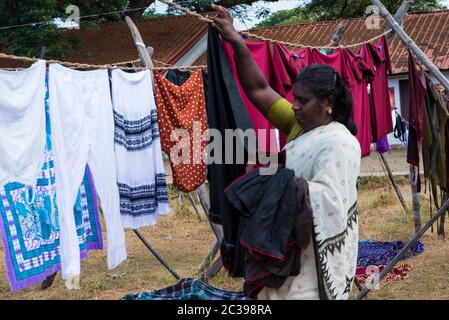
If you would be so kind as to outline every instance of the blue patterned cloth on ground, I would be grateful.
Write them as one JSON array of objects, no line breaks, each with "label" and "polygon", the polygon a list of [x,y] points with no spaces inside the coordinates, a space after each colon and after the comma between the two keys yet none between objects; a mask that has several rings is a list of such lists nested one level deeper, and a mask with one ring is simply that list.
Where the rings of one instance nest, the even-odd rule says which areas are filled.
[{"label": "blue patterned cloth on ground", "polygon": [[[357,263],[357,267],[367,267],[371,265],[387,265],[394,259],[401,249],[405,247],[406,243],[402,241],[387,242],[365,241],[359,241],[358,258]],[[401,261],[420,254],[424,251],[424,244],[418,241],[415,245],[413,245],[407,253],[403,255]]]},{"label": "blue patterned cloth on ground", "polygon": [[[46,125],[47,139],[46,150],[44,155],[45,159],[41,172],[34,187],[26,186],[20,183],[9,183],[4,186],[0,186],[0,232],[5,250],[6,271],[11,290],[17,291],[40,282],[60,269],[59,240],[59,218],[56,203],[54,165],[51,150],[50,130],[48,106],[46,102]],[[76,227],[80,245],[81,259],[85,258],[89,250],[103,249],[102,233],[99,219],[97,197],[88,167],[87,167],[74,209]]]},{"label": "blue patterned cloth on ground", "polygon": [[250,300],[241,292],[229,292],[212,286],[198,279],[187,278],[181,280],[175,285],[148,293],[146,292],[135,294],[129,294],[122,298],[122,300]]}]

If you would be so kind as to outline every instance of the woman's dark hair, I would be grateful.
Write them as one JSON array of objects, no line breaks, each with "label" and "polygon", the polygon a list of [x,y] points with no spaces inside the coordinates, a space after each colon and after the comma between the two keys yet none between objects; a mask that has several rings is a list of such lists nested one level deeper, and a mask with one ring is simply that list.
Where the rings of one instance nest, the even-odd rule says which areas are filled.
[{"label": "woman's dark hair", "polygon": [[325,64],[314,64],[305,68],[298,76],[295,80],[295,84],[300,83],[311,91],[313,95],[322,101],[329,97],[333,97],[334,104],[332,116],[334,120],[341,123],[346,126],[349,131],[354,135],[356,135],[358,131],[357,127],[352,119],[352,99],[349,93],[348,88],[335,69]]}]

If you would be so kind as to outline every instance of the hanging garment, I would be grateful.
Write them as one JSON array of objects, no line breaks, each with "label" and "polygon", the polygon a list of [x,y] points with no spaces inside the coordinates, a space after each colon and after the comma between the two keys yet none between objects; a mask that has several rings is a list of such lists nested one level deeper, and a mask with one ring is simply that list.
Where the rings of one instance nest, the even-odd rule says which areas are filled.
[{"label": "hanging garment", "polygon": [[312,210],[310,206],[307,182],[303,179],[295,178],[292,170],[281,168],[273,175],[261,175],[258,170],[243,176],[231,184],[226,190],[226,195],[235,208],[239,210],[241,215],[239,228],[240,232],[237,241],[245,247],[244,266],[244,291],[247,296],[254,299],[263,288],[278,288],[282,286],[288,277],[298,275],[300,271],[300,265],[301,249],[306,249],[309,245],[313,227],[312,216]]},{"label": "hanging garment", "polygon": [[388,73],[391,73],[391,63],[386,39],[384,35],[375,45],[369,43],[364,45],[358,52],[364,61],[374,72],[374,76],[370,82],[370,88],[371,88],[369,97],[371,114],[371,125],[373,141],[377,143],[380,139],[393,131],[392,110],[390,100],[388,77]]},{"label": "hanging garment", "polygon": [[[276,60],[278,74],[277,79],[283,79],[279,82],[281,86],[275,86],[283,97],[287,92],[286,100],[293,102],[293,88],[286,83],[288,78],[292,79],[293,84],[294,74],[300,71],[310,64],[325,64],[335,68],[347,86],[353,102],[353,119],[358,129],[357,138],[360,144],[362,151],[362,157],[370,155],[371,141],[371,129],[369,109],[369,100],[367,87],[367,83],[373,76],[373,71],[360,57],[355,55],[346,49],[339,49],[328,55],[317,50],[303,49],[296,52],[288,51],[280,45],[275,45],[273,55]],[[283,65],[279,66],[280,61]]]},{"label": "hanging garment", "polygon": [[447,157],[445,148],[446,144],[446,139],[445,126],[448,120],[449,116],[443,96],[437,91],[431,79],[426,76],[426,86],[427,86],[423,116],[423,135],[422,152],[424,172],[424,176],[430,180],[430,187],[435,204],[439,208],[438,197],[437,185],[442,190],[447,190],[446,157]]},{"label": "hanging garment", "polygon": [[191,76],[181,87],[177,86],[166,79],[159,73],[154,73],[158,116],[159,118],[162,149],[170,158],[173,178],[173,185],[180,190],[184,192],[190,192],[194,191],[206,181],[206,164],[203,160],[204,149],[207,143],[206,139],[201,139],[208,128],[206,117],[205,103],[202,74],[200,70],[196,70]]},{"label": "hanging garment", "polygon": [[[47,153],[45,163],[34,187],[34,197],[27,186],[16,182],[5,185],[0,192],[1,201],[0,206],[0,231],[5,250],[7,275],[12,291],[20,290],[43,281],[49,276],[61,269],[59,214],[55,204],[56,196],[54,180],[53,163],[51,156]],[[102,236],[95,191],[87,168],[78,194],[76,203],[71,213],[74,217],[80,255],[80,259],[87,258],[87,251],[103,249]],[[51,174],[51,183],[49,184],[49,174]]]},{"label": "hanging garment", "polygon": [[410,95],[409,114],[409,134],[407,156],[407,162],[417,167],[419,173],[419,147],[422,143],[423,135],[423,124],[424,108],[426,89],[426,83],[424,71],[418,71],[416,64],[411,52],[409,52],[408,64],[409,72],[409,91]]},{"label": "hanging garment", "polygon": [[[293,92],[294,88],[293,84],[301,71],[306,67],[312,63],[312,56],[310,53],[310,49],[301,49],[297,51],[290,51],[283,45],[279,43],[273,43],[273,65],[276,66],[273,70],[273,75],[270,79],[270,86],[278,93],[292,104],[294,103],[294,99]],[[288,136],[282,132],[280,134],[280,148],[283,149],[288,141]]]},{"label": "hanging garment", "polygon": [[[368,91],[368,84],[374,80],[374,71],[363,59],[360,55],[356,55],[348,50],[343,50],[348,60],[346,64],[352,66],[352,69],[356,78],[356,83],[349,87],[352,96],[353,112],[353,119],[358,129],[357,138],[360,143],[362,152],[362,158],[370,155],[371,150],[372,136],[370,108],[370,103]],[[374,95],[378,93],[372,91]]]},{"label": "hanging garment", "polygon": [[[60,236],[59,217],[58,210],[56,206],[56,197],[54,167],[53,157],[51,151],[51,138],[50,121],[48,111],[48,107],[46,103],[46,130],[47,140],[45,153],[43,153],[44,163],[33,189],[18,182],[9,183],[0,189],[0,232],[5,250],[6,271],[12,292],[20,290],[40,282],[57,271],[61,269],[61,261],[59,243]],[[79,190],[76,203],[73,209],[80,250],[80,258],[85,259],[89,250],[103,249],[101,227],[98,212],[97,195],[91,177],[89,169],[86,167],[83,181]]]},{"label": "hanging garment", "polygon": [[[247,110],[253,124],[256,134],[258,142],[258,151],[263,152],[271,152],[269,153],[279,152],[278,140],[276,136],[275,129],[270,123],[251,101],[247,96],[239,80],[234,58],[234,50],[231,44],[223,40],[222,45],[226,54],[230,66],[242,100]],[[248,40],[244,40],[247,47],[268,82],[273,75],[273,70],[274,68],[271,53],[268,42],[257,42]]]},{"label": "hanging garment", "polygon": [[310,195],[311,206],[313,211],[313,242],[301,253],[301,273],[296,277],[289,277],[281,288],[277,289],[264,288],[258,296],[259,299],[347,299],[351,290],[356,271],[358,235],[357,189],[356,184],[360,171],[360,144],[344,125],[337,122],[333,122],[326,126],[316,128],[301,135],[286,146],[287,158],[286,167],[295,171],[295,176],[307,179]]},{"label": "hanging garment", "polygon": [[293,83],[303,69],[313,63],[311,50],[307,48],[294,51],[289,51],[283,44],[277,43],[273,43],[273,65],[276,66],[273,71],[274,75],[270,80],[275,80],[270,82],[270,86],[283,97],[293,104]]},{"label": "hanging garment", "polygon": [[[240,97],[233,75],[221,46],[219,36],[216,30],[210,25],[208,33],[208,47],[207,51],[208,61],[208,75],[209,79],[207,112],[209,128],[219,130],[221,137],[225,137],[225,130],[238,128],[244,131],[252,127],[252,122]],[[223,224],[224,239],[221,246],[221,255],[224,266],[231,276],[243,276],[242,263],[243,251],[240,245],[233,245],[238,234],[239,212],[232,207],[225,195],[224,189],[233,181],[245,173],[246,164],[238,164],[234,161],[231,165],[225,163],[225,153],[230,153],[225,148],[226,144],[223,138],[220,144],[216,141],[217,137],[210,137],[215,146],[219,144],[221,154],[220,159],[216,154],[212,163],[208,165],[207,176],[209,184],[210,202],[209,216],[212,222]],[[245,146],[243,137],[237,137],[234,148]]]},{"label": "hanging garment", "polygon": [[40,60],[27,69],[19,71],[8,71],[0,70],[0,183],[0,187],[9,182],[19,182],[33,187],[42,166],[45,143],[45,62]]},{"label": "hanging garment", "polygon": [[120,213],[120,202],[117,181],[116,160],[114,150],[114,121],[107,70],[81,71],[73,70],[57,64],[51,64],[49,68],[49,100],[56,182],[57,204],[60,216],[60,234],[62,273],[63,279],[72,279],[80,274],[79,248],[74,217],[71,213],[84,172],[86,164],[89,165],[101,203],[106,225],[108,249],[108,268],[114,268],[126,259],[125,235]]},{"label": "hanging garment", "polygon": [[135,229],[146,226],[154,225],[160,217],[170,212],[166,182],[166,178],[161,149],[157,112],[153,92],[151,74],[148,70],[136,73],[127,73],[120,70],[112,70],[112,101],[114,110],[115,130],[115,150],[117,173],[117,180],[120,197],[120,209],[122,217],[123,227]]},{"label": "hanging garment", "polygon": [[[191,72],[190,71],[170,70],[166,73],[165,78],[174,84],[178,86],[182,86],[189,78],[191,76]],[[207,93],[208,89],[207,71],[206,69],[202,69],[203,84],[204,90],[205,102],[207,106]]]}]

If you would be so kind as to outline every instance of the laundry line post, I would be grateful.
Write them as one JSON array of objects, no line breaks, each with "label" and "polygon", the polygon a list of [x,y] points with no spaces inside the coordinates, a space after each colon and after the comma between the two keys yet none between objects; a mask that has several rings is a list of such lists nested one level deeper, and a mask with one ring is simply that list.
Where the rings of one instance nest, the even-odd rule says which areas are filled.
[{"label": "laundry line post", "polygon": [[[126,15],[125,19],[128,26],[129,27],[140,58],[145,67],[150,68],[154,68],[150,55],[143,41],[139,31],[133,21]],[[139,231],[134,229],[134,232],[147,248],[156,258],[177,280],[181,280],[179,276],[168,264],[151,246],[149,243]]]}]

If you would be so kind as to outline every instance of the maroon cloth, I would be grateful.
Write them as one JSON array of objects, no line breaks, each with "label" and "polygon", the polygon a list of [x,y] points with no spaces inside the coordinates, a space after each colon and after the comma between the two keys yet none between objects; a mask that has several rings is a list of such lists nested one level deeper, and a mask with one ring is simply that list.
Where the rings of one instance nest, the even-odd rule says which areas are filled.
[{"label": "maroon cloth", "polygon": [[370,155],[371,135],[371,129],[369,107],[369,100],[367,86],[367,81],[374,77],[374,72],[370,66],[364,62],[362,58],[345,49],[338,49],[334,53],[327,55],[313,49],[301,49],[297,51],[291,51],[287,49],[281,44],[277,43],[273,45],[273,61],[276,68],[276,72],[275,83],[269,83],[278,93],[293,104],[293,83],[298,74],[307,66],[313,64],[326,64],[336,69],[347,85],[353,100],[353,119],[358,128],[357,138],[361,146],[362,152],[362,157]]},{"label": "maroon cloth", "polygon": [[[297,51],[290,51],[283,45],[276,42],[273,46],[273,64],[275,67],[273,70],[273,77],[270,78],[270,86],[284,98],[293,104],[294,100],[293,93],[293,83],[301,71],[308,65],[312,64],[310,50],[308,49],[301,49]],[[287,135],[283,133],[280,133],[280,147],[281,149],[287,144]]]},{"label": "maroon cloth", "polygon": [[371,118],[371,125],[373,141],[377,142],[385,136],[393,131],[393,126],[391,104],[390,99],[388,79],[388,73],[391,73],[391,63],[387,43],[384,35],[376,45],[370,44],[366,44],[361,48],[359,52],[363,59],[374,72],[374,77],[370,83],[371,93],[369,97]]},{"label": "maroon cloth", "polygon": [[421,145],[423,137],[423,117],[426,89],[427,88],[426,83],[425,75],[423,70],[418,70],[414,59],[409,50],[408,66],[409,68],[409,91],[410,95],[409,112],[409,125],[414,128],[409,128],[409,134],[407,158],[407,162],[419,168],[419,146]]},{"label": "maroon cloth", "polygon": [[356,136],[360,144],[363,158],[370,155],[371,140],[371,129],[367,83],[374,75],[372,70],[363,60],[360,56],[354,54],[350,51],[346,49],[339,49],[329,55],[324,54],[316,50],[311,50],[313,63],[317,63],[326,64],[336,69],[345,82],[352,97],[353,105],[353,119],[358,128],[358,132]]}]

